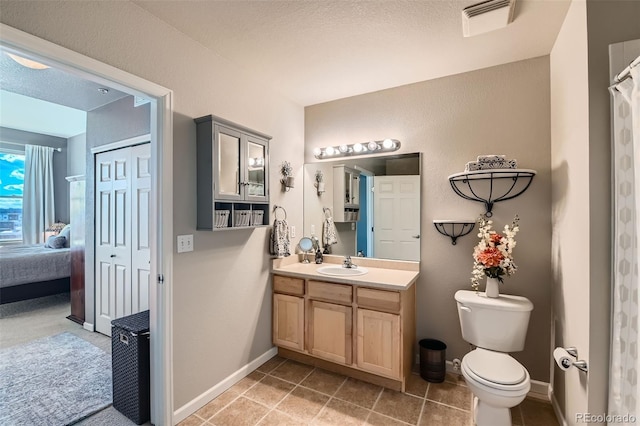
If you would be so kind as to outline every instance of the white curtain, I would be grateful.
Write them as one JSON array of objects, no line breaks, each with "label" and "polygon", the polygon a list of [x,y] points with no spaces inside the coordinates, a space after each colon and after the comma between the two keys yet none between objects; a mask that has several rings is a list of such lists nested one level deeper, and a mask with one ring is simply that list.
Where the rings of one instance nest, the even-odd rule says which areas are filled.
[{"label": "white curtain", "polygon": [[22,222],[23,240],[25,244],[35,244],[44,242],[44,233],[48,226],[55,222],[54,193],[53,159],[54,149],[50,147],[25,145],[25,170],[23,194],[23,213]]},{"label": "white curtain", "polygon": [[638,313],[639,309],[638,280],[638,239],[640,235],[640,65],[631,69],[631,77],[610,88],[613,97],[614,173],[614,220],[613,267],[614,271],[612,315],[612,339],[608,412],[611,416],[608,425],[617,425],[628,424],[624,417],[615,418],[615,416],[633,415],[637,418],[640,414],[640,360],[638,356],[639,344],[638,334],[640,327]]}]

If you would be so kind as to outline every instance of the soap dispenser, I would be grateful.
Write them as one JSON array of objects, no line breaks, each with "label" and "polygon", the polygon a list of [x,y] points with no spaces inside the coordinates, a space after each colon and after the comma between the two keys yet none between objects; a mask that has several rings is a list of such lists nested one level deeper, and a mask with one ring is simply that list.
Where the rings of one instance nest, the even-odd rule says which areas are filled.
[{"label": "soap dispenser", "polygon": [[323,262],[323,257],[322,250],[321,252],[319,245],[316,250],[315,257],[315,263],[318,264],[322,264]]}]

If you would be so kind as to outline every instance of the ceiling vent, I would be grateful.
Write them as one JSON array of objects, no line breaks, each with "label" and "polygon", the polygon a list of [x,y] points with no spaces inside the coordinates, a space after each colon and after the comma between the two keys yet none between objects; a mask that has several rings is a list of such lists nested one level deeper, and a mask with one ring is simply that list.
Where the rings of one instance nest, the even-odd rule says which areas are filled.
[{"label": "ceiling vent", "polygon": [[463,33],[464,37],[469,37],[506,27],[513,19],[516,0],[489,0],[464,8],[462,14]]}]

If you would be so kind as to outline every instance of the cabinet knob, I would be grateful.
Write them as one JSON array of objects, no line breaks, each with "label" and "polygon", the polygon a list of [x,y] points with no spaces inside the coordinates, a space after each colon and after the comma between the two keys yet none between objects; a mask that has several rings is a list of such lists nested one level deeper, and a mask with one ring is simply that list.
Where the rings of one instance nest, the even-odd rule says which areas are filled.
[{"label": "cabinet knob", "polygon": [[111,254],[110,256],[111,258],[115,258],[117,256],[115,254]]},{"label": "cabinet knob", "polygon": [[413,235],[412,238],[419,239],[420,237],[419,233],[418,235]]}]

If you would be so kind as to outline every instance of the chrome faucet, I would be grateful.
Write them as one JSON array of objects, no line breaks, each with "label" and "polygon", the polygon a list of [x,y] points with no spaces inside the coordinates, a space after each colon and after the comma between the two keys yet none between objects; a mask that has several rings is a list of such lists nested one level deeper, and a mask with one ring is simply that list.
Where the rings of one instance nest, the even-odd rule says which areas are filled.
[{"label": "chrome faucet", "polygon": [[357,268],[357,265],[352,263],[350,255],[347,255],[343,261],[343,268]]}]

